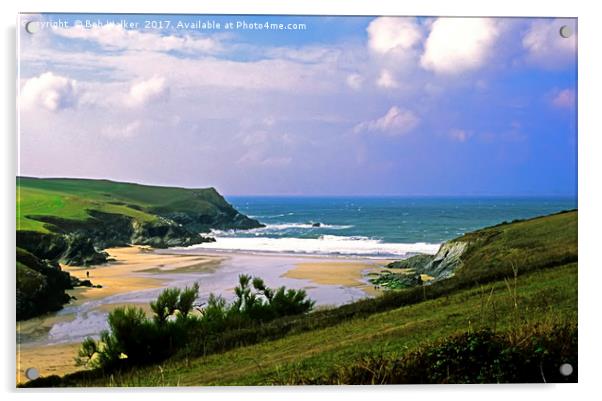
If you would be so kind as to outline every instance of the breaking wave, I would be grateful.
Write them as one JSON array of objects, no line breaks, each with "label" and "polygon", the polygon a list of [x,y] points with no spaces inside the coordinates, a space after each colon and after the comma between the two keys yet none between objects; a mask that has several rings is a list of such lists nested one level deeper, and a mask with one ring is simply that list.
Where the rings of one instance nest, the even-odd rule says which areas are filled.
[{"label": "breaking wave", "polygon": [[208,249],[235,252],[274,253],[281,253],[327,255],[363,256],[374,257],[402,257],[418,253],[434,254],[438,251],[440,244],[434,244],[421,242],[415,243],[385,243],[380,240],[359,236],[350,236],[323,235],[318,238],[299,238],[243,237],[216,237],[216,242],[206,243],[195,245],[185,249]]}]

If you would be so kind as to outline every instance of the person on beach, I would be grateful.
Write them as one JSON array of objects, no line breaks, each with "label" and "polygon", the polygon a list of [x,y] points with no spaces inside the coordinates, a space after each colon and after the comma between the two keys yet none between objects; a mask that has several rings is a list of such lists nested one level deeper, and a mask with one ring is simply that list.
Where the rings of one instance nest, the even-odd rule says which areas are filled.
[{"label": "person on beach", "polygon": [[89,272],[89,271],[86,271],[86,275],[88,279],[90,275]]}]

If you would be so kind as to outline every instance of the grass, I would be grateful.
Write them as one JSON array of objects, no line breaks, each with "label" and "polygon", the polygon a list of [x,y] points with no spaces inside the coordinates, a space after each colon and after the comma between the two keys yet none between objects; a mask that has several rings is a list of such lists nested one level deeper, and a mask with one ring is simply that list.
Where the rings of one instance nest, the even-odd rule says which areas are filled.
[{"label": "grass", "polygon": [[498,225],[469,233],[458,238],[453,241],[468,241],[470,245],[462,258],[463,266],[455,273],[458,277],[468,279],[477,280],[501,273],[506,274],[511,273],[514,267],[519,267],[522,273],[560,264],[563,260],[566,263],[576,261],[578,252],[577,230],[578,222],[578,211],[568,211],[547,216]]},{"label": "grass", "polygon": [[[286,383],[302,384],[416,384],[450,383],[457,384],[486,383],[506,383],[577,382],[578,373],[577,348],[577,325],[569,321],[562,322],[538,322],[499,332],[494,332],[488,328],[451,335],[435,341],[426,341],[413,349],[400,355],[365,355],[348,364],[337,369],[328,376],[307,379],[302,371],[295,376],[286,378]],[[574,367],[574,372],[570,375],[562,375],[558,365],[566,363]]]},{"label": "grass", "polygon": [[96,200],[63,193],[24,187],[19,190],[18,195],[19,199],[17,205],[17,230],[25,230],[36,231],[45,233],[49,232],[46,223],[36,220],[36,216],[58,216],[62,218],[74,220],[85,220],[89,218],[88,210],[92,210],[129,216],[140,221],[154,221],[157,217],[151,214],[122,205],[111,204],[101,199]]}]

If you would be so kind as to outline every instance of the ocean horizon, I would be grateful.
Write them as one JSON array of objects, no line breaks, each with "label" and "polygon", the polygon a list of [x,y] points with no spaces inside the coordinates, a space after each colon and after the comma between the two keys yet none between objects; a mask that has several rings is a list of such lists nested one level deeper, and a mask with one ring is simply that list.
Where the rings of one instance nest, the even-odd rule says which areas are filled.
[{"label": "ocean horizon", "polygon": [[378,258],[403,258],[419,253],[435,254],[441,243],[471,231],[501,223],[521,219],[526,219],[577,208],[577,198],[565,196],[538,197],[530,196],[435,197],[419,196],[404,197],[396,196],[227,196],[226,200],[242,213],[263,223],[266,227],[249,230],[213,230],[211,234],[217,242],[195,245],[190,249],[208,249],[233,252],[305,254],[310,255],[371,257]]}]

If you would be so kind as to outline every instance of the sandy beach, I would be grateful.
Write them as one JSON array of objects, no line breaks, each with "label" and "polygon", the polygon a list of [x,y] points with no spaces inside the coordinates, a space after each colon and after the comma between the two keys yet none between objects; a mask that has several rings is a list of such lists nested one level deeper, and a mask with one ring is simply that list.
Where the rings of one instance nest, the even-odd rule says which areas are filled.
[{"label": "sandy beach", "polygon": [[[258,274],[267,279],[274,286],[279,280],[283,285],[306,289],[314,294],[324,293],[336,298],[345,291],[354,291],[355,297],[374,295],[379,291],[363,279],[365,274],[386,262],[377,260],[274,255],[223,254],[216,252],[200,255],[161,251],[157,252],[147,247],[134,246],[106,249],[113,261],[105,265],[84,267],[62,266],[64,270],[81,279],[90,279],[94,285],[101,285],[101,288],[80,287],[69,291],[70,295],[76,298],[61,311],[17,323],[17,336],[22,339],[17,351],[17,382],[26,381],[24,373],[27,368],[34,367],[44,376],[53,374],[62,375],[80,370],[74,363],[80,341],[70,341],[55,343],[43,341],[59,326],[73,324],[79,317],[77,309],[93,305],[79,314],[97,316],[104,316],[116,307],[133,304],[150,312],[147,298],[119,301],[113,298],[166,287],[179,278],[194,280],[198,277],[223,277],[220,282],[224,290],[231,291],[239,273]],[[103,301],[113,299],[110,303]]]},{"label": "sandy beach", "polygon": [[382,265],[382,262],[373,263],[364,261],[335,261],[329,260],[321,261],[319,260],[314,262],[299,263],[295,267],[284,274],[285,277],[308,280],[315,284],[328,285],[335,285],[358,288],[371,295],[375,295],[381,292],[372,285],[366,282],[364,275]]},{"label": "sandy beach", "polygon": [[[154,278],[145,277],[142,273],[169,273],[213,271],[224,258],[217,256],[208,256],[169,254],[159,254],[147,247],[133,246],[131,247],[112,248],[106,250],[110,256],[115,261],[105,265],[86,267],[77,267],[62,265],[63,270],[80,279],[89,279],[95,285],[100,284],[102,288],[79,287],[71,291],[70,295],[74,296],[79,300],[86,300],[100,298],[121,293],[153,288],[159,288],[163,286],[163,281],[159,278]],[[85,275],[89,272],[89,278]]]}]

